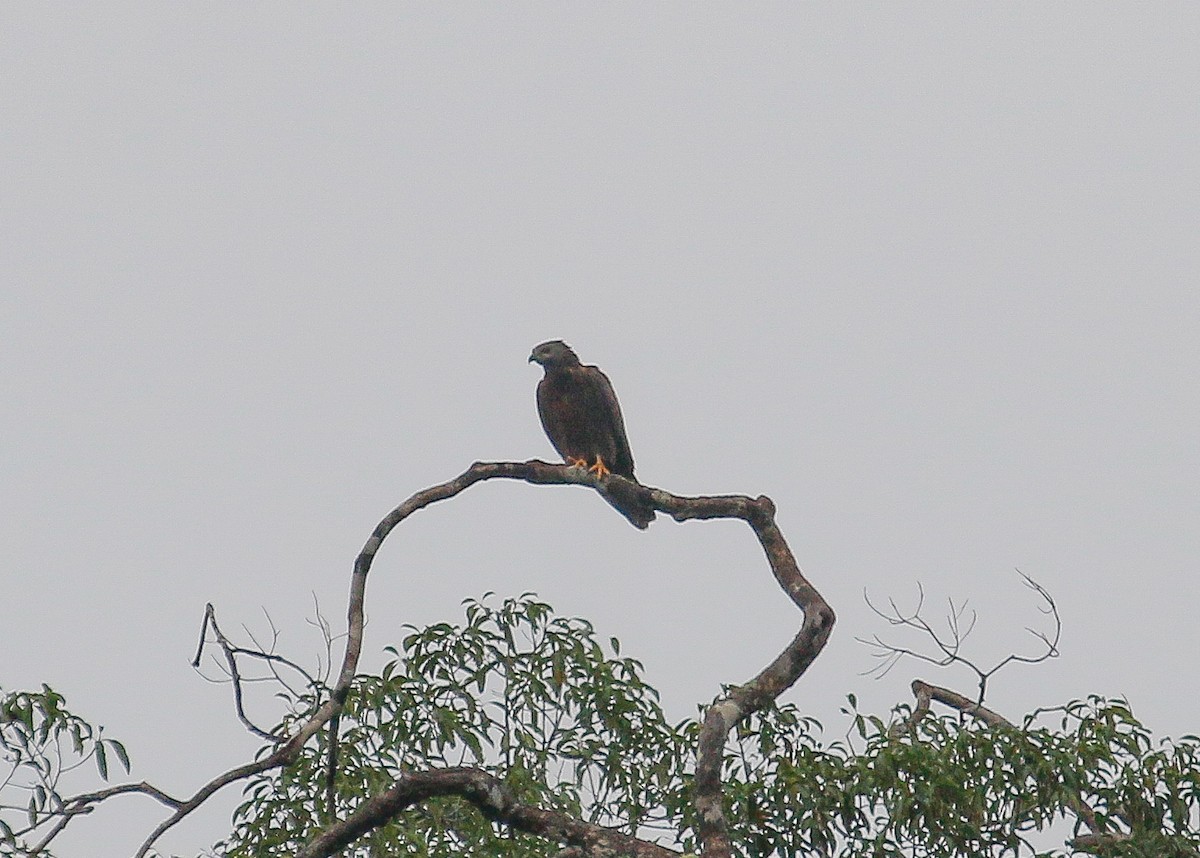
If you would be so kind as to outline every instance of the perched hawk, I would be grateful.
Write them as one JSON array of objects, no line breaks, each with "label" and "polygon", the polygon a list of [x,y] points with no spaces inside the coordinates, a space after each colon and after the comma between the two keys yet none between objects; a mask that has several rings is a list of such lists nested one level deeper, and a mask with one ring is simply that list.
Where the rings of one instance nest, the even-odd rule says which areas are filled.
[{"label": "perched hawk", "polygon": [[[586,468],[601,477],[615,474],[635,483],[634,466],[619,404],[609,379],[595,366],[583,365],[572,349],[559,339],[537,345],[528,359],[541,365],[546,373],[537,388],[537,405],[542,424],[552,444],[568,464]],[[644,529],[654,517],[654,510],[639,498],[634,486],[615,481],[605,486],[604,497],[637,527]]]}]

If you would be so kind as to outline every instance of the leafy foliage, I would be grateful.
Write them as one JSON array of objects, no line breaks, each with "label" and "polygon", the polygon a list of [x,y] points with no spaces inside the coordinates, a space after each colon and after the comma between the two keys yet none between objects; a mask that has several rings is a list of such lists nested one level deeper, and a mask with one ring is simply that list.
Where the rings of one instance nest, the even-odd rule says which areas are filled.
[{"label": "leafy foliage", "polygon": [[[554,617],[549,606],[522,596],[492,608],[481,602],[467,602],[465,625],[438,624],[407,636],[378,676],[358,677],[341,720],[336,815],[341,817],[368,796],[382,791],[406,770],[443,766],[477,765],[501,778],[524,802],[558,810],[629,831],[672,823],[663,809],[679,789],[678,761],[686,758],[692,733],[667,723],[656,694],[642,679],[640,663],[619,656],[619,643],[611,639],[607,654],[587,621]],[[265,776],[248,787],[247,801],[239,808],[234,836],[224,847],[231,856],[289,855],[328,818],[321,793],[324,746],[307,748],[303,760],[287,772]],[[422,855],[457,854],[463,849],[498,854],[545,854],[544,842],[499,835],[482,816],[456,799],[439,799],[379,830],[359,845],[360,855],[384,848]]]},{"label": "leafy foliage", "polygon": [[[1074,810],[1085,800],[1107,831],[1129,836],[1102,848],[1099,854],[1115,856],[1195,856],[1200,845],[1200,740],[1190,737],[1157,746],[1123,702],[1097,698],[1038,713],[1018,728],[995,729],[955,715],[928,715],[909,725],[910,709],[898,707],[891,723],[857,712],[850,698],[851,734],[845,741],[824,742],[820,725],[787,703],[764,711],[740,727],[729,741],[725,770],[727,812],[736,849],[747,858],[807,856],[1066,856],[1070,851],[1046,849],[1050,830],[1080,833]],[[526,803],[557,809],[694,852],[690,787],[698,722],[669,723],[635,660],[621,657],[616,639],[603,646],[586,620],[561,618],[528,595],[499,604],[467,601],[464,625],[439,624],[409,633],[379,675],[359,677],[344,714],[334,816],[341,819],[364,799],[387,788],[406,771],[473,764],[502,778]],[[238,858],[288,855],[330,820],[322,797],[324,747],[310,747],[298,765],[251,782],[222,853]],[[346,854],[542,856],[556,853],[558,845],[501,831],[465,802],[445,797],[408,812],[356,843]]]},{"label": "leafy foliage", "polygon": [[[743,858],[884,858],[918,856],[925,858],[1065,858],[1072,843],[1109,858],[1180,858],[1200,855],[1200,738],[1156,742],[1123,701],[1095,697],[1031,715],[1020,727],[991,727],[953,713],[915,718],[908,706],[897,707],[889,721],[859,712],[850,697],[846,739],[825,741],[819,724],[788,703],[763,711],[738,728],[728,741],[724,774],[726,806],[734,847]],[[229,838],[216,849],[228,858],[265,858],[292,854],[321,828],[393,785],[405,772],[473,765],[500,777],[526,804],[560,811],[694,852],[691,782],[698,723],[669,723],[637,661],[623,656],[615,638],[602,643],[586,620],[557,617],[548,606],[527,595],[493,605],[486,600],[465,602],[465,622],[410,630],[379,674],[358,677],[341,720],[340,757],[333,814],[324,802],[325,737],[306,748],[297,764],[250,780]],[[64,776],[92,762],[105,780],[114,759],[128,771],[125,747],[64,708],[63,697],[44,685],[41,691],[0,694],[0,856],[33,855],[49,830],[93,805],[100,793],[74,798],[61,792]],[[559,845],[502,830],[464,801],[447,796],[416,806],[355,843],[344,855],[485,856],[516,858],[554,855]],[[300,723],[327,691],[322,689],[305,698],[286,698],[294,707],[283,728]],[[1077,818],[1082,808],[1111,839],[1091,844]]]},{"label": "leafy foliage", "polygon": [[48,828],[61,818],[63,809],[68,800],[59,792],[64,776],[93,760],[100,777],[107,781],[110,769],[110,754],[127,773],[130,766],[127,751],[118,740],[103,737],[103,728],[94,726],[65,709],[65,698],[44,684],[41,690],[0,693],[0,828],[0,856],[31,854]]}]

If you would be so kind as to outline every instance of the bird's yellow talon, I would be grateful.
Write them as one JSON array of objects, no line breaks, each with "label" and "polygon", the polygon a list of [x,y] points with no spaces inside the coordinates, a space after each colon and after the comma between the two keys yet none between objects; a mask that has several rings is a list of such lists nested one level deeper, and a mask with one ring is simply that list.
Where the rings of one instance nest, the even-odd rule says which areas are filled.
[{"label": "bird's yellow talon", "polygon": [[588,470],[594,473],[601,478],[608,476],[611,472],[608,467],[604,463],[602,457],[598,456],[595,464],[591,466]]}]

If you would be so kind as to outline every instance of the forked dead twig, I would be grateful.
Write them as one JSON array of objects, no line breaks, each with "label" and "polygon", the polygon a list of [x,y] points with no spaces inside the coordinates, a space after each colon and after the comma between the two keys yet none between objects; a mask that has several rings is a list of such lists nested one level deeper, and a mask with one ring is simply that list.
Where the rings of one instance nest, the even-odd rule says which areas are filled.
[{"label": "forked dead twig", "polygon": [[935,654],[886,641],[878,635],[855,639],[873,649],[872,656],[881,663],[865,672],[883,678],[901,659],[910,658],[940,667],[956,664],[964,666],[975,674],[978,690],[976,705],[983,705],[989,681],[997,672],[1012,663],[1035,664],[1057,657],[1062,625],[1055,601],[1047,590],[1025,573],[1016,570],[1024,585],[1034,591],[1039,598],[1038,611],[1052,618],[1052,630],[1048,632],[1026,627],[1026,631],[1042,644],[1043,650],[1030,656],[1012,653],[986,668],[962,654],[963,644],[974,629],[978,618],[973,609],[964,629],[963,620],[968,608],[966,601],[958,605],[949,599],[949,611],[946,618],[947,632],[941,633],[926,620],[923,614],[925,598],[924,590],[919,583],[917,606],[911,611],[902,611],[893,599],[889,598],[890,611],[879,608],[864,591],[864,599],[871,610],[893,627],[912,629],[922,634],[934,646]]}]

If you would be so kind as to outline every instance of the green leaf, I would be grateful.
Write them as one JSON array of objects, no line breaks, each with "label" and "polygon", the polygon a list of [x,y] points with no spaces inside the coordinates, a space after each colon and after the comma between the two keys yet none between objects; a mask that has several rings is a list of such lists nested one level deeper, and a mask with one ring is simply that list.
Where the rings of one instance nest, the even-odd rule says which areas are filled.
[{"label": "green leaf", "polygon": [[100,775],[104,780],[108,780],[108,771],[107,756],[103,742],[99,742],[94,747],[96,764]]},{"label": "green leaf", "polygon": [[107,739],[105,740],[116,754],[124,770],[128,774],[131,769],[129,757],[125,747],[120,741],[113,739]]}]

